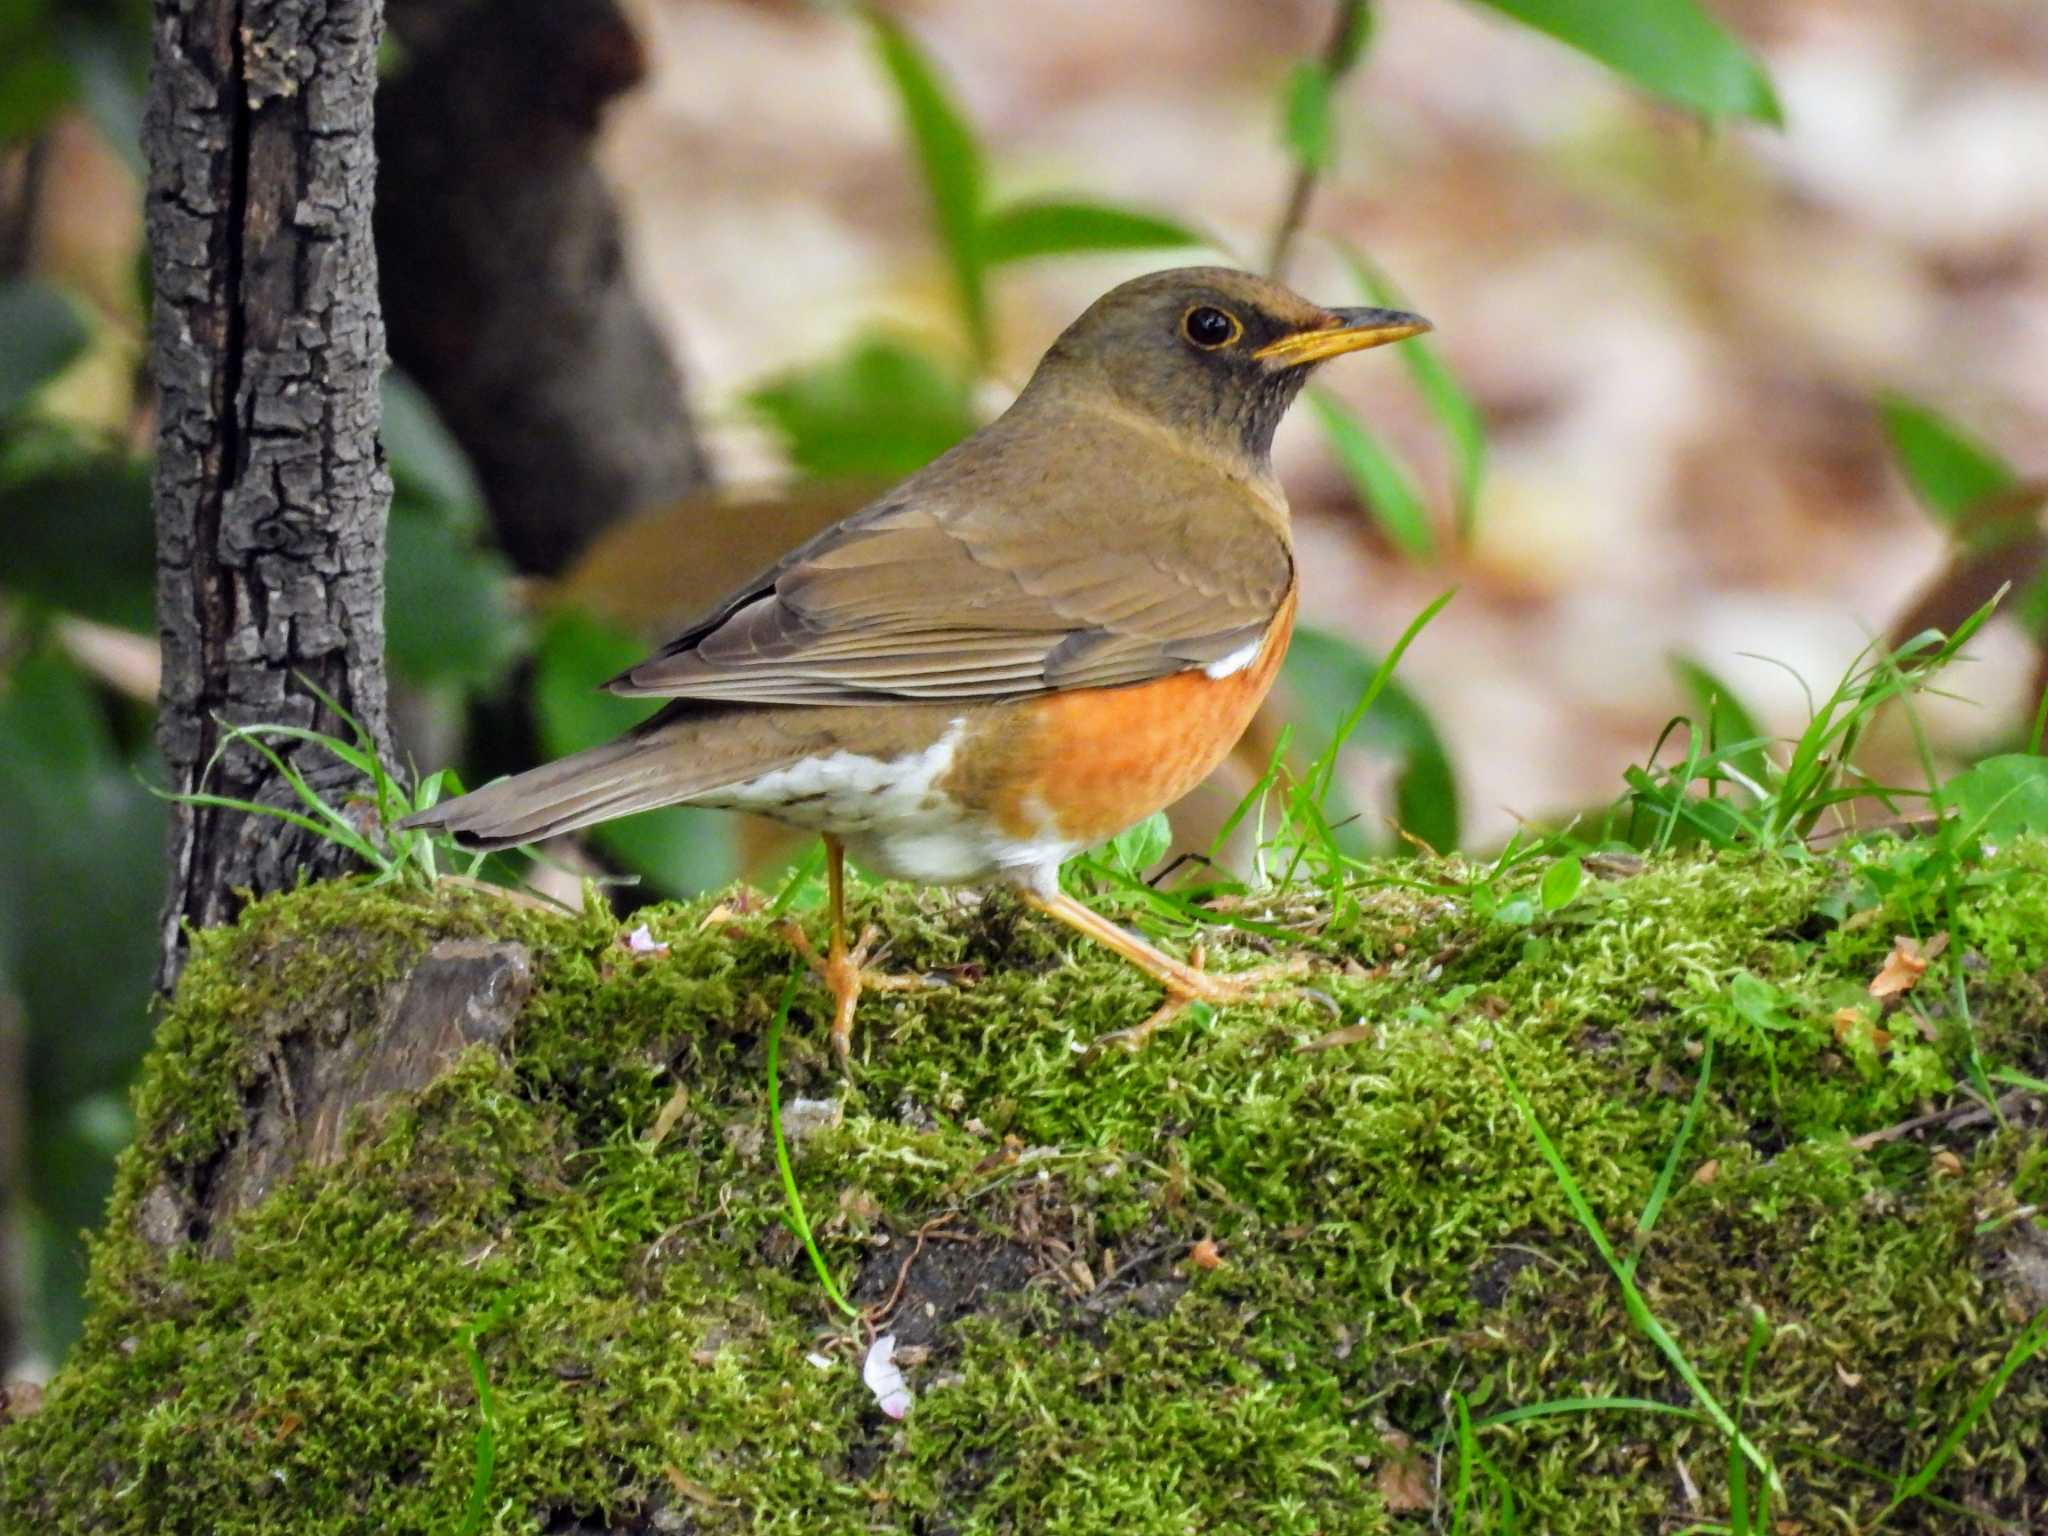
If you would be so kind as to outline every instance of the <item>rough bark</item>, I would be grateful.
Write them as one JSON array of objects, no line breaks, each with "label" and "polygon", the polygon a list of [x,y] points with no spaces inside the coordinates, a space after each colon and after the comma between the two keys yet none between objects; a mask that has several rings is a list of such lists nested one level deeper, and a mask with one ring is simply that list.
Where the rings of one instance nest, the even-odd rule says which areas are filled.
[{"label": "rough bark", "polygon": [[[156,293],[150,353],[160,412],[155,492],[164,668],[159,733],[172,788],[284,804],[290,791],[260,755],[238,748],[207,771],[221,736],[218,720],[337,728],[308,681],[347,707],[382,746],[386,732],[381,588],[390,487],[378,451],[378,380],[385,356],[370,219],[375,171],[371,120],[382,0],[157,0],[145,147],[150,164],[146,214]],[[260,893],[341,868],[348,856],[337,846],[271,818],[182,804],[172,810],[162,978],[167,986],[182,963],[184,925],[207,926],[232,916],[244,890]],[[330,798],[345,799],[354,775],[316,747],[279,742],[281,752]]]},{"label": "rough bark", "polygon": [[706,483],[705,462],[685,408],[681,375],[640,299],[625,257],[617,207],[593,158],[601,108],[640,79],[646,66],[638,38],[614,0],[497,0],[465,6],[402,0],[393,8],[393,28],[416,52],[379,107],[380,172],[377,229],[394,359],[425,389],[474,463],[502,548],[525,571],[557,573],[610,522],[683,497]]}]

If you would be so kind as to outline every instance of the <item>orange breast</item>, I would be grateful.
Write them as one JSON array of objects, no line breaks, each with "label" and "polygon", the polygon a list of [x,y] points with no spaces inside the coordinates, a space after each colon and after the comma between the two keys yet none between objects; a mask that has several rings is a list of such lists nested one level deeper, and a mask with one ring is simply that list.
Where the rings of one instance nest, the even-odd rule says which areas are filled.
[{"label": "orange breast", "polygon": [[1107,838],[1186,795],[1212,771],[1239,739],[1273,683],[1291,635],[1297,597],[1290,590],[1252,663],[1235,673],[1215,679],[1198,670],[1128,687],[1085,689],[1047,695],[987,719],[962,746],[946,788],[958,802],[991,815],[1006,834],[1022,838],[1052,833],[1089,845]]}]

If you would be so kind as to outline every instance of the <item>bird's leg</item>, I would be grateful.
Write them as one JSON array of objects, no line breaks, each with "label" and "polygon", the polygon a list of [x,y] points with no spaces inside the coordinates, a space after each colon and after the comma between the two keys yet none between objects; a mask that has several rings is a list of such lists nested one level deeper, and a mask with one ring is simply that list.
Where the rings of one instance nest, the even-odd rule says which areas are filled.
[{"label": "bird's leg", "polygon": [[872,924],[864,928],[856,944],[847,944],[844,910],[844,846],[838,838],[825,833],[831,932],[826,956],[821,959],[797,922],[785,924],[784,934],[835,1000],[830,1036],[833,1048],[843,1063],[850,1055],[851,1032],[858,1000],[863,990],[920,990],[936,984],[923,977],[897,975],[868,968],[867,962],[881,934]]},{"label": "bird's leg", "polygon": [[1293,990],[1259,995],[1255,987],[1300,974],[1307,964],[1306,957],[1221,976],[1202,969],[1201,951],[1197,949],[1192,963],[1180,961],[1056,888],[1049,894],[1027,887],[1019,888],[1026,904],[1070,927],[1129,961],[1165,986],[1168,996],[1160,1008],[1138,1025],[1101,1036],[1094,1046],[1120,1045],[1134,1050],[1196,1001],[1218,1007],[1251,1001],[1270,1006],[1294,1000]]}]

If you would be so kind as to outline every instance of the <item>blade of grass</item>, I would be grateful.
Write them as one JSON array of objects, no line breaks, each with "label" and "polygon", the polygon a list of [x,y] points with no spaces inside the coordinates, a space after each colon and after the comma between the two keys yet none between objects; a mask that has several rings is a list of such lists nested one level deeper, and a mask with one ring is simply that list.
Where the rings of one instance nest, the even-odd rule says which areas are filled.
[{"label": "blade of grass", "polygon": [[1429,604],[1411,621],[1380,663],[1365,689],[1311,766],[1305,782],[1317,804],[1326,795],[1333,776],[1336,758],[1387,685],[1411,644],[1456,595],[1456,587],[1447,589]]},{"label": "blade of grass", "polygon": [[1071,862],[1089,874],[1133,895],[1158,912],[1194,926],[1215,925],[1224,926],[1280,942],[1298,944],[1306,941],[1306,935],[1293,930],[1201,906],[1171,891],[1162,891],[1092,855],[1081,855]]},{"label": "blade of grass", "polygon": [[479,1425],[475,1438],[475,1452],[471,1488],[457,1536],[474,1536],[483,1530],[486,1516],[485,1506],[495,1469],[497,1421],[495,1397],[478,1346],[479,1339],[505,1321],[511,1311],[511,1297],[502,1297],[490,1310],[458,1331],[457,1342],[467,1362],[478,1401]]},{"label": "blade of grass", "polygon": [[779,1094],[779,1048],[781,1036],[803,973],[794,971],[787,979],[770,1024],[766,1048],[766,1068],[770,1126],[777,1166],[789,1206],[788,1223],[803,1245],[828,1297],[841,1312],[852,1319],[861,1315],[844,1297],[815,1241],[795,1179],[782,1125]]},{"label": "blade of grass", "polygon": [[1247,791],[1224,821],[1208,849],[1208,856],[1212,861],[1218,858],[1228,840],[1249,813],[1262,802],[1283,775],[1286,753],[1293,736],[1293,724],[1284,724],[1271,752],[1264,772],[1256,783]]},{"label": "blade of grass", "polygon": [[2048,1347],[2048,1310],[2037,1314],[2011,1345],[1995,1371],[1973,1395],[1962,1416],[1949,1429],[1923,1467],[1900,1486],[1869,1528],[1872,1532],[1904,1504],[1923,1495],[1960,1446],[1963,1439],[1988,1410],[2011,1376]]},{"label": "blade of grass", "polygon": [[1769,1459],[1743,1434],[1720,1402],[1700,1377],[1676,1339],[1651,1310],[1634,1281],[1632,1271],[1623,1264],[1563,1158],[1548,1135],[1516,1078],[1496,1051],[1496,1062],[1508,1091],[1573,1212],[1618,1281],[1627,1312],[1639,1330],[1661,1351],[1711,1420],[1765,1478],[1774,1493],[1783,1492],[1777,1473]]},{"label": "blade of grass", "polygon": [[1507,1410],[1486,1417],[1476,1422],[1475,1428],[1481,1430],[1549,1417],[1581,1413],[1608,1411],[1649,1412],[1679,1417],[1702,1425],[1712,1422],[1704,1413],[1656,1400],[1621,1396],[1595,1396],[1552,1400]]},{"label": "blade of grass", "polygon": [[767,914],[770,918],[783,916],[804,890],[816,882],[823,871],[826,855],[825,843],[821,840],[810,848],[792,869],[782,888],[770,904]]},{"label": "blade of grass", "polygon": [[[1752,1514],[1747,1465],[1737,1445],[1731,1441],[1728,1449],[1729,1523],[1732,1530],[1742,1536],[1751,1536],[1764,1530],[1764,1522],[1768,1517],[1768,1490],[1763,1490],[1763,1497]],[[1769,1333],[1768,1321],[1761,1308],[1753,1308],[1751,1333],[1741,1367],[1735,1411],[1738,1420],[1747,1399],[1754,1361]]]},{"label": "blade of grass", "polygon": [[1637,1223],[1626,1265],[1628,1272],[1633,1275],[1672,1185],[1676,1171],[1700,1113],[1707,1091],[1713,1064],[1714,1040],[1709,1035],[1703,1050],[1699,1077],[1677,1134]]}]

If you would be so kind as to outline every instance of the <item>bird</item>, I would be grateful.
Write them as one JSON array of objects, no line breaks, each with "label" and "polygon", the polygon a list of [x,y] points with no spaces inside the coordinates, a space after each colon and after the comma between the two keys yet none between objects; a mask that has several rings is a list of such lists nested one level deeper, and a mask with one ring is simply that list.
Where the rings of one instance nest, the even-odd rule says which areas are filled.
[{"label": "bird", "polygon": [[1167,999],[1150,1021],[1117,1034],[1133,1046],[1187,1004],[1253,1001],[1270,974],[1212,972],[1163,951],[1060,889],[1061,862],[1164,809],[1200,783],[1234,746],[1272,685],[1293,631],[1299,578],[1286,501],[1270,463],[1274,430],[1312,373],[1331,358],[1427,332],[1430,322],[1403,310],[1319,306],[1271,279],[1219,266],[1158,270],[1110,289],[1057,336],[1010,407],[991,423],[736,589],[655,653],[601,686],[667,704],[620,738],[439,803],[400,822],[483,850],[521,845],[616,817],[679,804],[749,811],[824,837],[831,936],[821,959],[797,926],[788,935],[833,997],[832,1046],[845,1062],[862,990],[923,985],[872,966],[874,930],[847,942],[844,859],[879,877],[943,886],[1011,886],[1029,906],[1126,959],[1162,985]]}]

